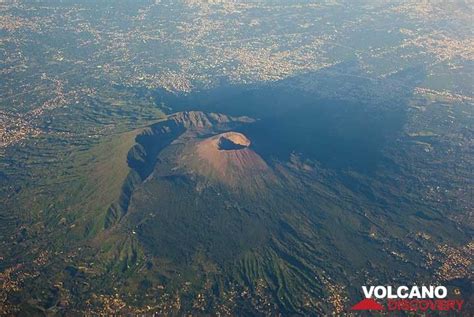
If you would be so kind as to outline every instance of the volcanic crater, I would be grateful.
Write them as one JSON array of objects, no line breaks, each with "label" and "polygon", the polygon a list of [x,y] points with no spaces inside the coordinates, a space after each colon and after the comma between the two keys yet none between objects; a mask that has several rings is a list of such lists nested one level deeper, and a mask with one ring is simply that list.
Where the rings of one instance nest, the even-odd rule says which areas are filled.
[{"label": "volcanic crater", "polygon": [[270,169],[262,158],[250,148],[251,142],[244,134],[231,131],[212,136],[197,143],[192,152],[188,157],[192,167],[194,164],[194,170],[198,170],[201,174],[214,175],[223,182],[235,185],[257,177],[263,177],[264,174],[270,173]]},{"label": "volcanic crater", "polygon": [[218,150],[224,151],[229,150],[238,150],[243,149],[250,146],[250,140],[242,134],[240,133],[232,132],[228,132],[220,135],[218,140],[217,145]]}]

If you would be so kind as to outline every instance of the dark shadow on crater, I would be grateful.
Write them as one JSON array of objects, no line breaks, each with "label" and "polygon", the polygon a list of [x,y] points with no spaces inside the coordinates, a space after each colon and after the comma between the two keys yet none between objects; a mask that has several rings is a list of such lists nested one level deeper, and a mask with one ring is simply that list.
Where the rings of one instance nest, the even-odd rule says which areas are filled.
[{"label": "dark shadow on crater", "polygon": [[247,147],[247,146],[235,143],[232,141],[224,137],[220,137],[219,140],[218,145],[218,149],[221,150],[239,150]]}]

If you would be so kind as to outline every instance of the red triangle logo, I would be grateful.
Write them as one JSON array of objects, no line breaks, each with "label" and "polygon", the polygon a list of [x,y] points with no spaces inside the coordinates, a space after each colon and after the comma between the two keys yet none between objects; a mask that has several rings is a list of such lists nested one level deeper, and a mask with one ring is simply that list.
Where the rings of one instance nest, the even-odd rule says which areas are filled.
[{"label": "red triangle logo", "polygon": [[369,298],[366,298],[355,305],[350,309],[353,310],[384,310],[384,307],[373,299]]}]

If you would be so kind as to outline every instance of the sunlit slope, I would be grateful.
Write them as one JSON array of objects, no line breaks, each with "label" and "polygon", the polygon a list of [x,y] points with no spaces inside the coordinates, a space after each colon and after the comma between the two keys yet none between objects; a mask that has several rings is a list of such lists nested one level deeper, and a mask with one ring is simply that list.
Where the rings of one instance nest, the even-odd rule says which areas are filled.
[{"label": "sunlit slope", "polygon": [[143,129],[140,129],[115,136],[97,145],[89,151],[78,156],[78,160],[90,168],[87,172],[87,182],[80,194],[84,197],[80,208],[84,213],[80,218],[88,228],[93,228],[96,230],[103,226],[105,220],[104,211],[108,209],[110,205],[119,200],[122,194],[125,182],[131,170],[127,162],[128,153],[135,143],[135,138]]}]

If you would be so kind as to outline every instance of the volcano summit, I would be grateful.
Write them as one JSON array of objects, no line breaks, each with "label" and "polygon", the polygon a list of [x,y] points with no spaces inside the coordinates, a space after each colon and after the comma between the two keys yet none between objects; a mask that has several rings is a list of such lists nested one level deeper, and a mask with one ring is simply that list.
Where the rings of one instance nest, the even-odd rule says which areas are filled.
[{"label": "volcano summit", "polygon": [[235,132],[226,132],[205,139],[199,142],[194,146],[191,154],[186,158],[191,158],[191,160],[186,159],[191,167],[202,175],[207,177],[214,178],[224,183],[234,186],[243,185],[247,182],[264,183],[266,178],[271,179],[271,174],[270,169],[263,159],[253,150],[250,148],[251,142],[245,135]]}]

